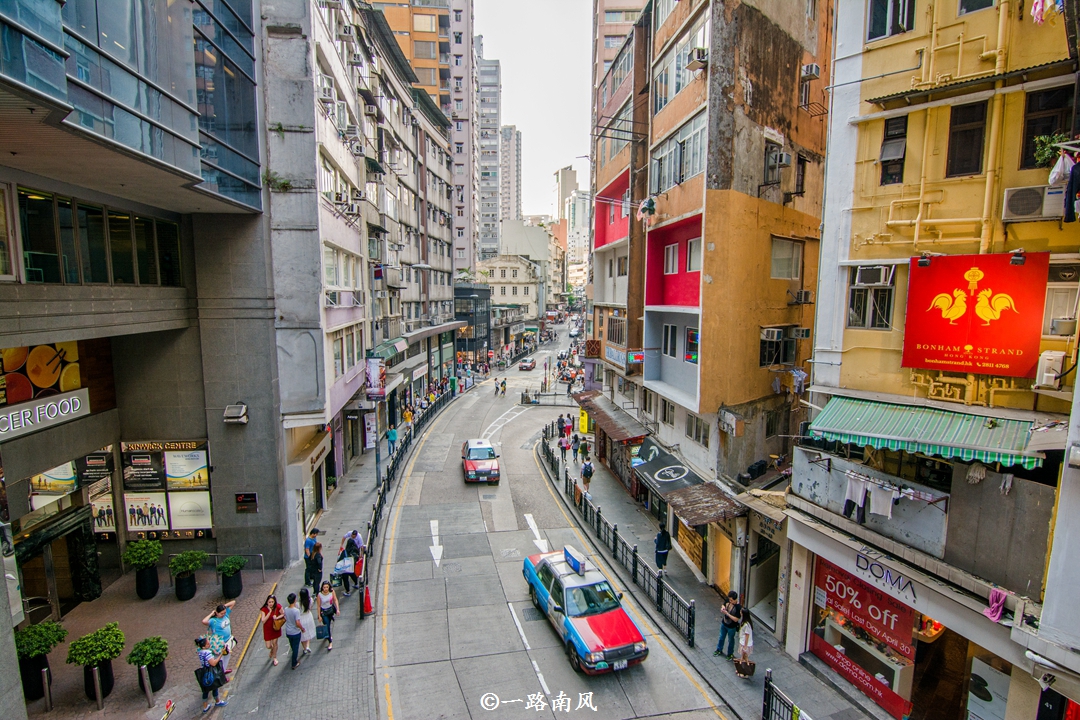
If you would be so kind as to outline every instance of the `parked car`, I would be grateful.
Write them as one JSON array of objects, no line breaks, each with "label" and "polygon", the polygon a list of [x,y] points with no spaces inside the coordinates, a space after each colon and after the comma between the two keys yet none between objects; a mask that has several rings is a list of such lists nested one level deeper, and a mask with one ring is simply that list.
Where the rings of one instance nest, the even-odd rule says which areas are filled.
[{"label": "parked car", "polygon": [[526,358],[519,362],[518,369],[521,370],[535,370],[535,358]]},{"label": "parked car", "polygon": [[586,568],[586,557],[569,545],[562,550],[530,556],[524,560],[523,574],[529,586],[530,598],[535,607],[550,620],[566,649],[570,664],[575,671],[596,674],[620,670],[643,662],[648,655],[647,643],[642,633],[621,604],[622,594],[616,593],[603,573],[590,561]]},{"label": "parked car", "polygon": [[499,456],[489,441],[481,439],[469,439],[462,445],[463,474],[466,482],[488,482],[488,484],[498,484],[500,479]]},{"label": "parked car", "polygon": [[569,330],[568,336],[571,338],[575,338],[579,336],[580,332],[578,328],[575,327]]}]

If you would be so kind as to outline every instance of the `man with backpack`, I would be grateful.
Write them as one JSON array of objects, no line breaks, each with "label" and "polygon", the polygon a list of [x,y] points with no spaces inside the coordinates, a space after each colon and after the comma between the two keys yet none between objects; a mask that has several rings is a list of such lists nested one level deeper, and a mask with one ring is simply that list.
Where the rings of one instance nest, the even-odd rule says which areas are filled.
[{"label": "man with backpack", "polygon": [[594,473],[594,469],[590,460],[586,460],[582,466],[581,473],[581,478],[584,491],[587,496],[588,496],[590,484]]}]

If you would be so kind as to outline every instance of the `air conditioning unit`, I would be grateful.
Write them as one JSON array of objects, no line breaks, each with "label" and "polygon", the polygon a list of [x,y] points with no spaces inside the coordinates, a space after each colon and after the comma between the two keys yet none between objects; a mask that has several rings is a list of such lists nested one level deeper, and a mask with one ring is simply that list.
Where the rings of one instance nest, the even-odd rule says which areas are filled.
[{"label": "air conditioning unit", "polygon": [[688,70],[695,71],[704,69],[707,65],[708,61],[708,50],[705,48],[692,48],[690,54],[686,67]]},{"label": "air conditioning unit", "polygon": [[807,290],[799,290],[795,292],[795,304],[813,304],[813,291]]},{"label": "air conditioning unit", "polygon": [[352,203],[347,203],[342,206],[342,209],[345,215],[350,216],[358,216],[360,213],[360,206],[356,204]]},{"label": "air conditioning unit", "polygon": [[760,338],[765,341],[775,342],[782,341],[784,337],[784,328],[762,328]]},{"label": "air conditioning unit", "polygon": [[792,157],[790,153],[786,152],[780,152],[775,155],[775,163],[778,168],[790,167],[792,163]]},{"label": "air conditioning unit", "polygon": [[365,195],[363,191],[358,189],[353,189],[351,193],[351,198],[353,202],[360,202],[365,199]]},{"label": "air conditioning unit", "polygon": [[387,290],[375,290],[372,296],[376,299],[388,299],[389,295]]},{"label": "air conditioning unit", "polygon": [[1064,213],[1065,191],[1064,186],[1042,186],[1010,188],[1005,189],[1003,207],[1003,222],[1012,222],[1035,221],[1054,219],[1062,217]]},{"label": "air conditioning unit", "polygon": [[355,142],[350,144],[349,149],[353,156],[358,157],[363,157],[365,154],[363,144],[360,142]]},{"label": "air conditioning unit", "polygon": [[353,25],[349,24],[345,24],[338,29],[337,35],[340,40],[351,40],[355,39],[355,29]]},{"label": "air conditioning unit", "polygon": [[335,204],[344,204],[350,202],[348,193],[344,192],[334,192],[334,200]]},{"label": "air conditioning unit", "polygon": [[1052,389],[1061,389],[1061,375],[1064,365],[1065,353],[1061,351],[1045,351],[1040,354],[1036,376],[1036,387]]},{"label": "air conditioning unit", "polygon": [[349,65],[356,67],[361,67],[365,64],[364,59],[363,53],[352,53],[350,56]]},{"label": "air conditioning unit", "polygon": [[345,131],[344,135],[348,138],[357,138],[360,136],[359,127],[356,125],[346,125]]},{"label": "air conditioning unit", "polygon": [[378,105],[371,105],[369,104],[364,106],[364,115],[371,117],[377,117],[379,113]]},{"label": "air conditioning unit", "polygon": [[878,265],[880,266],[861,266],[857,269],[856,276],[855,286],[860,287],[886,287],[891,285],[894,268],[894,266]]},{"label": "air conditioning unit", "polygon": [[324,103],[336,103],[336,95],[333,86],[324,86],[319,87],[319,99]]},{"label": "air conditioning unit", "polygon": [[802,65],[800,78],[805,81],[808,80],[818,79],[820,76],[820,66],[815,63],[811,63]]},{"label": "air conditioning unit", "polygon": [[342,7],[341,0],[319,0],[319,7],[327,9],[336,9],[340,10]]},{"label": "air conditioning unit", "polygon": [[811,335],[811,329],[807,327],[793,327],[789,329],[789,337],[796,339],[809,339]]}]

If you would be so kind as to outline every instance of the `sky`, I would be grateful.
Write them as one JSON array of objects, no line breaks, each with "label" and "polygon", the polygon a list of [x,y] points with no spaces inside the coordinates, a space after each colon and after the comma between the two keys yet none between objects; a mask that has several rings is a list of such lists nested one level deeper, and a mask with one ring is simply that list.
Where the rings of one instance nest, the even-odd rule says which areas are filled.
[{"label": "sky", "polygon": [[592,9],[591,0],[474,0],[475,32],[484,36],[484,57],[501,60],[502,80],[502,125],[515,125],[522,133],[523,157],[522,164],[523,214],[551,214],[554,210],[554,172],[567,165],[574,164],[580,189],[588,191],[589,160],[574,157],[589,154]]}]

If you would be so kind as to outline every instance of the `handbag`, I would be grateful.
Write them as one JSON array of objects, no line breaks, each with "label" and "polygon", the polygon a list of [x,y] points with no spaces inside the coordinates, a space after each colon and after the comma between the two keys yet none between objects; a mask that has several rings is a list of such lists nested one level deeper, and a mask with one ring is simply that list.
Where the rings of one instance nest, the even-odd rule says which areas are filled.
[{"label": "handbag", "polygon": [[755,671],[756,665],[755,661],[749,660],[743,661],[737,658],[734,662],[735,669],[738,676],[742,678],[749,678],[753,676]]},{"label": "handbag", "polygon": [[340,560],[334,565],[334,574],[353,574],[355,566],[355,560],[351,557],[346,556],[346,557]]},{"label": "handbag", "polygon": [[201,689],[209,691],[219,688],[225,683],[225,674],[220,664],[214,665],[205,665],[194,670],[196,677]]},{"label": "handbag", "polygon": [[316,639],[327,639],[329,635],[329,627],[326,625],[317,625],[316,628]]},{"label": "handbag", "polygon": [[281,616],[275,617],[272,622],[273,629],[276,631],[280,631],[286,622],[286,618],[282,614]]}]

